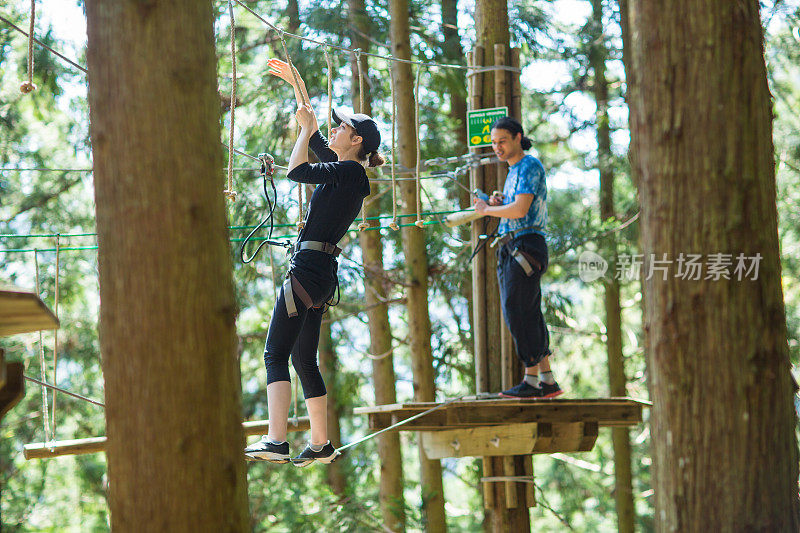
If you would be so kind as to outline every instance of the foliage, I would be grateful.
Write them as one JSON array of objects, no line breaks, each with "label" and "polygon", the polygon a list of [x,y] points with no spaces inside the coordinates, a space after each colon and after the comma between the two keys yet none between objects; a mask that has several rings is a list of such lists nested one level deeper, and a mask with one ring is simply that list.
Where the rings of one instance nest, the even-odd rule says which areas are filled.
[{"label": "foliage", "polygon": [[[596,236],[618,225],[599,221],[591,73],[587,57],[590,42],[585,19],[564,17],[558,1],[512,2],[512,41],[522,48],[524,124],[550,179],[550,266],[544,281],[546,316],[551,328],[556,376],[573,398],[607,395],[602,295],[602,286],[578,281],[578,254],[595,247]],[[0,238],[0,280],[35,287],[34,252],[8,252],[37,247],[42,299],[54,307],[57,275],[60,315],[58,385],[102,401],[103,387],[97,331],[98,295],[91,172],[1,171],[0,176],[0,233],[20,236]],[[107,531],[107,482],[102,454],[27,463],[21,457],[22,444],[44,440],[42,402],[39,387],[29,384],[27,397],[4,418],[0,443],[0,524],[9,531]],[[37,46],[34,94],[23,96],[17,91],[26,69],[26,40],[0,23],[0,162],[4,168],[90,168],[86,77]],[[342,530],[371,532],[381,527],[378,500],[379,467],[375,442],[370,440],[342,458],[349,486],[343,496],[330,492],[323,468],[292,469],[260,464],[247,466],[252,530],[256,531]],[[793,363],[800,357],[800,192],[800,75],[800,37],[796,30],[800,17],[797,2],[777,2],[764,8],[767,17],[766,54],[775,104],[777,195],[788,330]],[[269,152],[279,164],[287,160],[293,142],[295,98],[284,83],[266,74],[267,58],[284,56],[279,36],[237,7],[238,91],[241,104],[236,110],[236,146],[249,154]],[[474,391],[474,367],[465,280],[469,250],[456,234],[435,223],[425,226],[432,275],[430,295],[436,380],[441,395],[456,396]],[[614,529],[613,468],[610,434],[602,432],[594,450],[578,457],[591,465],[589,470],[553,457],[535,457],[539,505],[532,513],[537,530],[609,531]],[[262,357],[265,332],[286,263],[282,250],[265,249],[254,263],[242,265],[237,241],[232,243],[239,323],[244,418],[266,419],[265,376]],[[356,233],[350,233],[340,265],[342,303],[330,311],[339,367],[335,383],[345,415],[342,432],[348,442],[368,432],[365,420],[350,414],[353,407],[372,402],[366,319],[357,312],[365,298]],[[606,6],[606,37],[612,52],[609,62],[618,216],[624,222],[639,210],[627,158],[627,121],[617,13]],[[461,81],[452,71],[432,68],[421,72],[422,157],[452,156],[462,140],[457,138],[448,96]],[[481,531],[482,516],[478,461],[444,461],[449,523],[452,531]],[[622,285],[624,343],[630,396],[647,398],[638,282]],[[237,156],[235,186],[242,200],[228,205],[232,239],[242,239],[267,209],[256,163]],[[350,46],[346,5],[328,1],[301,4],[299,33],[339,46]],[[439,4],[426,0],[411,2],[413,55],[418,60],[443,61]],[[318,116],[327,115],[327,72],[323,48],[286,37],[290,55],[307,82]],[[634,489],[639,529],[653,529],[648,430],[646,425],[633,429]],[[102,409],[61,395],[56,416],[59,439],[104,434]],[[422,529],[415,436],[402,434],[408,530]],[[400,400],[412,396],[409,348],[403,343],[408,328],[401,305],[390,306]],[[386,140],[391,120],[388,62],[369,58],[371,91]],[[230,29],[226,2],[216,2],[220,95],[231,94]],[[298,213],[297,193],[279,173],[275,236],[294,236]],[[0,340],[8,359],[25,361],[27,375],[40,377],[39,336],[34,334]],[[389,298],[403,297],[403,259],[398,233],[383,230]],[[334,105],[351,106],[349,55],[332,51]],[[455,185],[446,180],[426,180],[423,204],[430,211],[453,210]],[[388,43],[388,3],[367,1],[371,40]],[[260,0],[247,5],[284,28],[291,25],[289,3]],[[37,26],[37,38],[80,59],[83,44],[57,40],[52,29]],[[637,253],[638,226],[634,223],[616,232],[620,253]],[[24,28],[27,18],[23,4],[4,2],[2,14]],[[48,381],[52,375],[53,334],[43,334]],[[63,249],[55,256],[55,237],[32,239],[23,234],[58,234]],[[230,118],[221,98],[220,121],[225,139]],[[391,193],[380,198],[381,213],[391,213]],[[471,45],[469,28],[459,28],[465,49]],[[303,434],[291,434],[292,449],[302,448]],[[468,20],[473,3],[462,2],[460,15]],[[556,72],[553,83],[543,87],[546,72]],[[375,50],[384,55],[389,48],[375,45]]]}]

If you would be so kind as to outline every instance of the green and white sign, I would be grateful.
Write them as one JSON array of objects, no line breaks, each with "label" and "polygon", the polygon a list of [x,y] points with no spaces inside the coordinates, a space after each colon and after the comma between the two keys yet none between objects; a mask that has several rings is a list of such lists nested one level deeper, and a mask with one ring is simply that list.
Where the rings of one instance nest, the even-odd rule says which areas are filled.
[{"label": "green and white sign", "polygon": [[498,107],[494,108],[481,109],[468,111],[467,115],[468,131],[468,146],[471,148],[476,147],[491,146],[490,130],[493,123],[498,119],[508,115],[508,107]]}]

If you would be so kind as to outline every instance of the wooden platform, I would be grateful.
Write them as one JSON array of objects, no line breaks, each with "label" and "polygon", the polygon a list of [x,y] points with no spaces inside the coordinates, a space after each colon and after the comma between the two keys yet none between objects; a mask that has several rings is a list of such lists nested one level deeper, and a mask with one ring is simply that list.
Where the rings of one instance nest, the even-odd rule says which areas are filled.
[{"label": "wooden platform", "polygon": [[[402,426],[398,429],[422,432],[422,443],[427,456],[432,459],[449,457],[522,455],[543,453],[589,451],[593,448],[600,427],[634,426],[642,421],[642,408],[651,403],[628,398],[534,400],[497,398],[487,399],[472,397],[450,403],[438,410]],[[381,430],[441,404],[433,403],[405,403],[380,406],[355,408],[354,413],[368,416],[370,430]]]},{"label": "wooden platform", "polygon": [[7,285],[0,285],[0,336],[6,336],[42,330],[50,330],[59,328],[59,321],[34,292]]}]

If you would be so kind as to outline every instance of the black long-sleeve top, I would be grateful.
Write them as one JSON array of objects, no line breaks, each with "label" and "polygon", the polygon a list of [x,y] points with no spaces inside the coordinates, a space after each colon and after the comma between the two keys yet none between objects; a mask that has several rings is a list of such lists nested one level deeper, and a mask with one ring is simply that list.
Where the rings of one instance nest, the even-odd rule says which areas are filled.
[{"label": "black long-sleeve top", "polygon": [[312,164],[302,163],[288,173],[288,179],[300,183],[317,184],[310,201],[304,227],[302,231],[300,240],[304,241],[309,240],[326,242],[336,244],[342,239],[361,209],[363,199],[370,194],[369,182],[364,167],[356,161],[338,161],[337,155],[330,149],[324,136],[317,130],[310,139],[309,146],[321,162]]}]

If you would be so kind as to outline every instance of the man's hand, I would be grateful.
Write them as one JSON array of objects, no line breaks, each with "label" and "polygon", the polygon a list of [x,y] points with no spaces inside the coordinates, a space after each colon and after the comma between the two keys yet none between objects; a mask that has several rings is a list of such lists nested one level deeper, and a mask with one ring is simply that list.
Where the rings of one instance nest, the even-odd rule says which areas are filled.
[{"label": "man's hand", "polygon": [[504,195],[498,191],[495,191],[489,198],[488,205],[494,206],[503,205],[504,197]]},{"label": "man's hand", "polygon": [[310,105],[299,106],[295,116],[299,125],[301,126],[302,130],[312,133],[318,129],[318,124],[314,113]]}]

